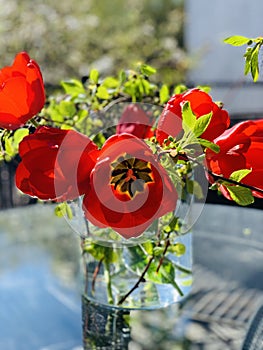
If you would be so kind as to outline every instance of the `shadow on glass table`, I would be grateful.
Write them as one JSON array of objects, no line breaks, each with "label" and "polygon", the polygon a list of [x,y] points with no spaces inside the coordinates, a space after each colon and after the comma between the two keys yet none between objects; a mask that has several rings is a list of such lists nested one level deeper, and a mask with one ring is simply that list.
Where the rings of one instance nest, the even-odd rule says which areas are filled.
[{"label": "shadow on glass table", "polygon": [[53,214],[53,206],[38,205],[30,207],[0,212],[0,244],[1,248],[0,261],[0,350],[62,350],[103,349],[140,350],[219,349],[242,349],[252,318],[263,303],[263,281],[262,277],[263,255],[263,214],[260,210],[207,204],[193,231],[194,257],[194,285],[191,293],[184,303],[153,311],[123,311],[115,312],[90,303],[81,297],[79,277],[79,262],[80,258],[79,239],[71,230],[63,219],[56,218]]}]

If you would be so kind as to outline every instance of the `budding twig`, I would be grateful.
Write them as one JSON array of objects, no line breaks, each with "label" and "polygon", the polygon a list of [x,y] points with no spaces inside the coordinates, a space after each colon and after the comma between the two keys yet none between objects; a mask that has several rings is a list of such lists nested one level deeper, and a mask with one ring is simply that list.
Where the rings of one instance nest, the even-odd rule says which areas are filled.
[{"label": "budding twig", "polygon": [[151,256],[144,270],[138,280],[135,284],[129,291],[128,293],[127,293],[119,300],[118,305],[121,305],[129,296],[133,291],[139,287],[140,283],[145,281],[144,277],[148,270],[154,258],[154,256]]},{"label": "budding twig", "polygon": [[158,273],[160,268],[162,264],[168,249],[170,245],[171,244],[169,239],[170,233],[168,233],[167,237],[166,242],[163,253],[160,259],[158,266],[156,270],[156,273]]},{"label": "budding twig", "polygon": [[[250,189],[250,190],[258,192],[262,194],[263,194],[263,190],[254,186],[242,183],[229,178],[227,178],[221,175],[217,174],[216,174],[207,168],[206,166],[195,159],[187,155],[187,160],[189,160],[198,165],[202,166],[205,172],[211,176],[212,176],[215,181],[221,180],[237,186],[239,186]],[[183,154],[182,155],[183,157]]]}]

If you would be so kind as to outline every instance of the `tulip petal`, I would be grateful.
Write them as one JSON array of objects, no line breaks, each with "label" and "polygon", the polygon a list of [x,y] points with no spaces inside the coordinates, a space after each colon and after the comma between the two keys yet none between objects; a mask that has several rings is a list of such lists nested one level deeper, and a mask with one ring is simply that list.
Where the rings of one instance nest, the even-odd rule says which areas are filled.
[{"label": "tulip petal", "polygon": [[41,72],[36,62],[30,59],[29,54],[22,52],[16,56],[12,66],[3,67],[0,71],[0,127],[12,130],[14,130],[26,123],[30,119],[36,115],[43,107],[45,102],[45,94],[43,81]]},{"label": "tulip petal", "polygon": [[36,132],[25,137],[20,143],[19,151],[22,161],[19,165],[16,175],[16,179],[17,187],[23,192],[41,199],[46,200],[53,199],[51,200],[62,201],[76,198],[85,192],[89,181],[89,177],[98,155],[97,146],[86,136],[72,130],[63,130],[55,128],[45,127],[39,127]]}]

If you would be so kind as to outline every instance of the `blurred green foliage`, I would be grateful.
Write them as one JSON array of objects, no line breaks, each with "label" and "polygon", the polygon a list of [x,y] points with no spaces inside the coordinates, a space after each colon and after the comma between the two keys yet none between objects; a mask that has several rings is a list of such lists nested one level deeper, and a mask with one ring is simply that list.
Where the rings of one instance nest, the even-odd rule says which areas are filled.
[{"label": "blurred green foliage", "polygon": [[170,96],[176,92],[186,89],[185,85],[169,85],[160,81],[155,83],[152,78],[157,74],[157,70],[151,66],[144,63],[137,66],[135,70],[129,69],[121,70],[115,75],[110,75],[104,76],[95,68],[91,69],[89,76],[81,79],[74,78],[67,80],[62,80],[60,86],[48,95],[45,106],[39,114],[28,122],[24,127],[14,131],[1,129],[0,132],[0,160],[11,161],[17,154],[20,141],[30,132],[31,132],[39,125],[45,125],[67,129],[75,129],[87,135],[92,138],[94,142],[101,146],[105,140],[102,131],[110,130],[114,125],[116,126],[124,107],[131,102],[141,102],[146,112],[150,112],[154,121],[159,116],[160,110],[168,100]]},{"label": "blurred green foliage", "polygon": [[77,0],[73,1],[67,0],[62,1],[44,0],[0,0],[0,61],[1,66],[9,65],[18,51],[26,50],[40,64],[46,83],[58,84],[60,80],[88,75],[92,68],[97,68],[103,75],[116,74],[120,69],[134,66],[139,62],[144,62],[157,68],[158,72],[156,77],[169,84],[178,82],[182,80],[188,65],[188,61],[183,46],[183,25],[184,13],[183,0],[110,0]]}]

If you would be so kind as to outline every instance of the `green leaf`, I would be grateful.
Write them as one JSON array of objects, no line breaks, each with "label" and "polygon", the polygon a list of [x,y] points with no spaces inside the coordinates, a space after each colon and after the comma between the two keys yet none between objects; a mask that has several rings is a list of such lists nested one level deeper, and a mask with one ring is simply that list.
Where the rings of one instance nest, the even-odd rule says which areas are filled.
[{"label": "green leaf", "polygon": [[127,248],[128,250],[128,256],[129,266],[136,274],[141,275],[144,269],[147,264],[147,256],[146,256],[144,251],[143,250],[140,246],[133,246]]},{"label": "green leaf", "polygon": [[175,243],[177,244],[171,245],[169,246],[168,251],[173,253],[177,255],[178,257],[184,255],[186,251],[186,248],[184,244],[180,243]]},{"label": "green leaf", "polygon": [[126,74],[124,70],[121,70],[118,75],[119,79],[119,84],[122,85],[124,84],[127,78]]},{"label": "green leaf", "polygon": [[248,38],[243,36],[236,35],[229,37],[225,39],[224,38],[224,43],[231,44],[229,45],[236,46],[242,46],[246,44],[251,44],[251,43],[253,39]]},{"label": "green leaf", "polygon": [[56,216],[59,217],[67,217],[70,221],[73,217],[73,214],[71,209],[68,203],[64,202],[57,205],[54,210]]},{"label": "green leaf", "polygon": [[244,75],[246,75],[250,72],[251,66],[251,56],[253,52],[253,50],[250,46],[246,51],[244,55],[245,59]]},{"label": "green leaf", "polygon": [[254,82],[256,82],[258,80],[259,74],[258,57],[259,51],[259,45],[256,45],[252,53],[250,62],[251,68],[251,74]]},{"label": "green leaf", "polygon": [[211,87],[207,85],[197,85],[196,87],[201,90],[207,93],[207,94],[211,91]]},{"label": "green leaf", "polygon": [[29,134],[29,129],[25,128],[21,128],[21,129],[16,130],[14,134],[14,141],[15,145],[17,145],[18,147],[19,143],[23,140],[23,138]]},{"label": "green leaf", "polygon": [[93,142],[100,148],[102,147],[106,140],[105,136],[101,133],[98,133],[98,135],[97,133],[93,139]]},{"label": "green leaf", "polygon": [[112,77],[107,77],[103,80],[102,85],[105,86],[107,88],[114,89],[119,86],[119,82],[116,78]]},{"label": "green leaf", "polygon": [[204,197],[202,188],[200,184],[196,181],[192,180],[187,180],[186,183],[187,190],[190,194],[194,194],[195,195],[197,199],[202,199]]},{"label": "green leaf", "polygon": [[89,76],[90,82],[96,85],[98,82],[99,78],[99,74],[98,70],[94,69],[93,68],[90,72]]},{"label": "green leaf", "polygon": [[188,129],[192,130],[194,129],[196,122],[196,117],[192,111],[191,107],[190,106],[190,102],[186,101],[188,102],[185,102],[182,108],[182,119],[183,123],[182,123],[184,131],[187,132],[190,130]]},{"label": "green leaf", "polygon": [[50,117],[52,121],[57,122],[63,122],[64,120],[63,116],[61,114],[59,109],[59,105],[55,100],[51,100],[49,105],[47,109],[46,110],[47,113]]},{"label": "green leaf", "polygon": [[202,134],[204,133],[204,132],[207,128],[211,120],[213,114],[212,112],[208,114],[202,116],[197,119],[196,120],[194,127],[193,132],[194,133],[196,137],[198,137]]},{"label": "green leaf", "polygon": [[14,146],[10,139],[11,138],[5,138],[5,148],[6,154],[10,156],[11,157],[13,157],[15,154],[16,153],[15,150]]},{"label": "green leaf", "polygon": [[235,171],[230,175],[230,179],[234,180],[235,181],[239,182],[246,176],[250,173],[251,173],[252,169],[242,169],[240,170]]},{"label": "green leaf", "polygon": [[72,220],[73,218],[73,213],[70,206],[66,203],[65,202],[66,206],[66,215],[69,220]]},{"label": "green leaf", "polygon": [[213,152],[218,153],[220,152],[220,147],[216,144],[210,141],[200,138],[198,138],[198,141],[203,147],[211,149]]},{"label": "green leaf", "polygon": [[88,117],[88,111],[85,109],[81,109],[77,111],[77,113],[74,118],[74,125],[77,130],[87,135],[90,134],[90,130],[89,127],[95,126],[95,122],[93,125],[92,123]]},{"label": "green leaf", "polygon": [[[120,253],[121,255],[121,249],[119,248],[116,250],[110,247],[104,247],[103,245],[104,255],[104,261],[109,264],[110,263],[114,263],[118,261],[119,255]],[[97,249],[97,245],[95,249]]]},{"label": "green leaf", "polygon": [[65,117],[72,118],[73,118],[76,113],[76,109],[75,105],[73,101],[61,101],[58,107],[59,107],[59,111],[61,115],[65,118]]},{"label": "green leaf", "polygon": [[250,189],[240,186],[235,186],[224,183],[224,185],[227,189],[232,199],[238,204],[242,206],[246,206],[251,204],[254,203],[254,198]]},{"label": "green leaf", "polygon": [[173,92],[175,94],[180,94],[184,92],[188,89],[186,85],[182,84],[178,84],[180,85],[176,85]]},{"label": "green leaf", "polygon": [[154,246],[153,253],[155,257],[162,255],[163,255],[164,249],[164,247],[159,246],[156,246],[155,248]]},{"label": "green leaf", "polygon": [[88,113],[89,112],[85,109],[81,109],[77,112],[78,118],[79,116],[78,122],[79,122],[87,117]]},{"label": "green leaf", "polygon": [[165,258],[163,260],[158,272],[157,274],[157,269],[159,264],[158,260],[152,262],[146,274],[146,279],[148,279],[156,283],[167,284],[173,284],[175,279],[175,268],[173,264],[169,259]]},{"label": "green leaf", "polygon": [[145,79],[141,79],[141,84],[140,82],[141,89],[141,93],[142,97],[144,95],[149,95],[151,90],[151,84]]},{"label": "green leaf", "polygon": [[124,92],[132,97],[132,102],[136,102],[136,87],[133,80],[127,80],[129,81],[125,82],[124,87]]},{"label": "green leaf", "polygon": [[160,89],[159,93],[160,99],[160,103],[162,104],[166,103],[169,99],[170,98],[169,89],[167,85],[165,84],[163,84]]},{"label": "green leaf", "polygon": [[65,123],[66,124],[61,124],[60,129],[65,130],[74,130],[74,127],[70,125]]},{"label": "green leaf", "polygon": [[[175,267],[172,261],[166,258],[163,259],[161,264],[159,267],[160,261],[157,257],[151,262],[145,275],[146,280],[149,280],[156,283],[165,284],[172,284],[178,291],[181,294],[180,290],[175,282]],[[141,248],[137,246],[133,247],[129,247],[128,250],[130,255],[129,268],[133,271],[139,276],[143,273],[148,263],[148,258],[144,254]],[[157,272],[158,268],[160,270]]]},{"label": "green leaf", "polygon": [[61,84],[66,94],[68,94],[72,96],[73,97],[77,96],[80,94],[85,94],[85,90],[83,85],[81,81],[76,79],[71,79],[67,81],[62,81]]},{"label": "green leaf", "polygon": [[164,227],[164,231],[167,233],[173,232],[177,232],[179,229],[179,222],[178,217],[177,217],[173,215],[170,220],[169,224]]},{"label": "green leaf", "polygon": [[140,72],[145,75],[148,76],[150,76],[156,73],[156,69],[149,65],[143,64],[140,67]]},{"label": "green leaf", "polygon": [[103,260],[103,264],[104,263],[108,264],[117,262],[119,257],[118,253],[120,254],[122,253],[121,248],[118,248],[118,252],[112,248],[107,246],[103,246],[95,243],[88,239],[86,239],[83,245],[83,251],[84,253],[88,253],[94,257],[97,261]]},{"label": "green leaf", "polygon": [[65,207],[65,203],[61,203],[59,204],[55,207],[54,212],[57,217],[64,217],[65,212],[66,214]]},{"label": "green leaf", "polygon": [[153,248],[153,244],[150,240],[145,242],[142,244],[143,247],[147,253],[147,254],[151,255],[153,254],[154,246]]},{"label": "green leaf", "polygon": [[106,87],[102,85],[100,86],[99,86],[97,90],[96,95],[98,98],[106,100],[110,98],[110,96]]}]

